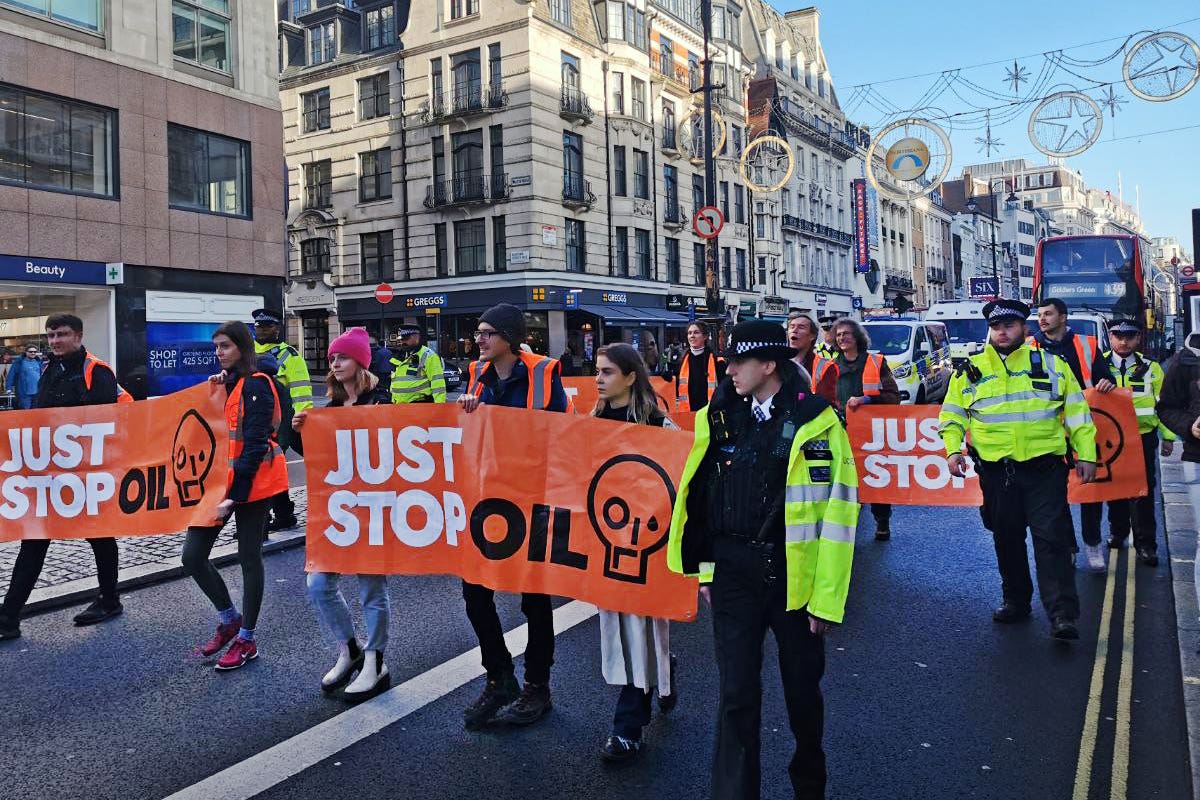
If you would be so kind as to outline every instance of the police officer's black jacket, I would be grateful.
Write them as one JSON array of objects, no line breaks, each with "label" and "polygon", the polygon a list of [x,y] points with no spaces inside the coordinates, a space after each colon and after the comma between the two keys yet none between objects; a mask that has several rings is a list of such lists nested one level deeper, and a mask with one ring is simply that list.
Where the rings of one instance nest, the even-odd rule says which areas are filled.
[{"label": "police officer's black jacket", "polygon": [[93,368],[91,388],[86,387],[83,374],[86,353],[86,349],[82,347],[77,351],[61,358],[51,356],[47,365],[40,378],[34,408],[73,407],[117,403],[118,391],[116,377],[110,369],[98,364]]}]

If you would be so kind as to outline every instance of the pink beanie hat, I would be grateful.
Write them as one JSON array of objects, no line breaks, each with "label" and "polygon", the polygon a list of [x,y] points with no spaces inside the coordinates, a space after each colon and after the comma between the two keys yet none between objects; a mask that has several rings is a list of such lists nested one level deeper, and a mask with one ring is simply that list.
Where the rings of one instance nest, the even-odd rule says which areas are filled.
[{"label": "pink beanie hat", "polygon": [[364,328],[356,327],[347,330],[330,344],[328,350],[328,355],[331,356],[335,353],[340,353],[352,359],[365,369],[369,369],[372,359],[368,333]]}]

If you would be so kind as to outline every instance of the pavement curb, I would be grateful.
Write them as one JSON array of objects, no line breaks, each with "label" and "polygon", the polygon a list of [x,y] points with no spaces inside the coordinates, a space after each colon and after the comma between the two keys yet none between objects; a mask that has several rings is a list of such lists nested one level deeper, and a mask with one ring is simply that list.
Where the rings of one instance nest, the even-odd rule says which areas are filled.
[{"label": "pavement curb", "polygon": [[1197,551],[1196,509],[1192,508],[1187,488],[1184,482],[1182,462],[1178,451],[1170,458],[1160,458],[1161,494],[1168,564],[1172,582],[1189,749],[1193,790],[1200,786],[1200,654],[1196,650],[1200,643],[1200,609],[1197,605],[1194,567]]},{"label": "pavement curb", "polygon": [[[72,605],[95,597],[98,589],[98,584],[94,575],[34,590],[22,611],[22,618]],[[184,571],[178,559],[148,563],[120,570],[118,578],[118,589],[121,593],[185,576]],[[302,527],[289,530],[272,532],[271,537],[263,546],[263,555],[291,549],[305,544],[305,532]],[[235,540],[215,547],[212,552],[211,560],[218,568],[237,562],[237,542]]]}]

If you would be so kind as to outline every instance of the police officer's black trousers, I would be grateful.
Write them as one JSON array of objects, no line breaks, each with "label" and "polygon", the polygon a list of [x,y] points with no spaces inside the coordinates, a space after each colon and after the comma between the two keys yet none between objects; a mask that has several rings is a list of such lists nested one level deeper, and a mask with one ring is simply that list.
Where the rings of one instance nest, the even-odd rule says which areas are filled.
[{"label": "police officer's black trousers", "polygon": [[1075,585],[1075,544],[1073,530],[1060,524],[1064,515],[1069,515],[1066,492],[1068,468],[1060,456],[1044,456],[1024,462],[976,462],[984,497],[984,524],[992,531],[1005,602],[1023,609],[1031,608],[1033,587],[1030,575],[1025,541],[1027,528],[1032,535],[1038,587],[1043,605],[1050,617],[1076,620],[1079,615],[1079,601]]},{"label": "police officer's black trousers", "polygon": [[797,745],[788,768],[795,798],[802,800],[825,797],[826,767],[823,749],[823,702],[820,685],[825,663],[823,640],[809,630],[809,617],[804,610],[787,611],[784,554],[771,554],[735,539],[720,536],[715,543],[716,570],[711,589],[715,649],[719,673],[720,695],[713,772],[712,800],[757,800],[760,796],[760,749],[763,643],[768,628],[774,633],[790,727]]},{"label": "police officer's black trousers", "polygon": [[[1108,502],[1110,537],[1116,542],[1123,543],[1128,537],[1132,526],[1134,544],[1136,548],[1155,552],[1157,548],[1154,497],[1159,441],[1157,431],[1151,431],[1141,436],[1148,491],[1146,496],[1127,500],[1112,501]],[[1102,503],[1081,504],[1081,516],[1082,538],[1087,545],[1098,545],[1101,541],[1101,525]]]}]

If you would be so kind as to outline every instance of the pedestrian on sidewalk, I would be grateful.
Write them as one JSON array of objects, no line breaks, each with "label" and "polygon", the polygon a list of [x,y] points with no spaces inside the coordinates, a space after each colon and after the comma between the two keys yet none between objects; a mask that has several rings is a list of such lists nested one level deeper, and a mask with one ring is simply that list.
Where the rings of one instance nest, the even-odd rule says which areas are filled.
[{"label": "pedestrian on sidewalk", "polygon": [[[900,404],[900,393],[891,369],[882,355],[870,352],[870,339],[864,327],[857,321],[848,317],[840,317],[833,324],[833,335],[838,351],[835,361],[838,370],[837,387],[838,406],[848,415],[861,406],[871,404]],[[891,504],[871,503],[871,511],[876,523],[875,540],[890,541],[892,508]]]},{"label": "pedestrian on sidewalk", "polygon": [[[227,393],[225,417],[229,430],[229,467],[225,499],[219,503],[217,524],[188,528],[182,555],[182,564],[214,606],[219,616],[215,636],[197,649],[203,657],[211,657],[230,645],[216,665],[216,670],[236,670],[258,656],[255,632],[264,592],[263,536],[272,499],[289,486],[285,459],[275,434],[281,419],[281,406],[274,380],[257,370],[254,340],[244,322],[234,321],[220,325],[212,336],[221,372],[209,380],[223,384]],[[234,516],[243,584],[243,610],[240,614],[232,602],[227,586],[209,558],[217,538],[229,517]]]},{"label": "pedestrian on sidewalk", "polygon": [[1074,453],[1077,474],[1083,483],[1094,481],[1096,469],[1096,428],[1080,387],[1065,360],[1043,349],[1034,349],[1024,344],[1024,326],[1030,307],[1018,301],[1003,299],[985,304],[983,314],[989,325],[989,340],[982,353],[972,355],[951,379],[940,415],[940,435],[945,444],[951,475],[965,477],[964,440],[968,440],[983,495],[983,525],[992,532],[1002,584],[1003,602],[993,613],[995,623],[1016,623],[1030,617],[1033,590],[1025,541],[1027,527],[1032,535],[1039,591],[1056,639],[1078,640],[1079,600],[1075,584],[1074,533],[1060,522],[1067,510],[1068,440]]},{"label": "pedestrian on sidewalk", "polygon": [[[82,342],[83,324],[80,318],[71,314],[56,314],[48,317],[44,326],[51,356],[39,378],[32,408],[69,408],[117,403],[120,389],[111,367],[87,351]],[[0,609],[0,640],[20,638],[19,617],[39,578],[51,541],[46,539],[26,539],[21,541],[7,593]],[[103,622],[124,612],[117,590],[118,568],[118,548],[114,537],[88,538],[95,558],[100,595],[72,620],[76,626],[85,626]]]},{"label": "pedestrian on sidewalk", "polygon": [[[1108,502],[1110,533],[1108,543],[1110,550],[1123,548],[1132,528],[1134,545],[1140,562],[1150,567],[1158,565],[1156,532],[1154,489],[1156,485],[1157,455],[1170,456],[1177,436],[1159,420],[1155,408],[1163,386],[1164,374],[1160,365],[1136,350],[1142,339],[1141,328],[1135,320],[1124,319],[1113,322],[1108,328],[1112,349],[1102,355],[1110,367],[1116,387],[1131,388],[1143,453],[1147,483],[1147,495],[1137,498]],[[1100,518],[1098,511],[1102,504],[1096,503],[1097,511],[1093,520],[1085,518],[1084,533],[1085,543],[1099,545]]]},{"label": "pedestrian on sidewalk", "polygon": [[838,407],[837,388],[839,372],[836,362],[819,351],[816,345],[821,336],[821,332],[816,321],[806,313],[797,311],[789,314],[786,326],[789,346],[797,350],[797,354],[793,360],[802,370],[802,374],[806,374],[813,388],[812,391],[825,399],[833,406]]},{"label": "pedestrian on sidewalk", "polygon": [[5,377],[5,385],[7,390],[13,393],[14,407],[19,410],[33,409],[38,389],[38,385],[44,365],[40,357],[40,351],[36,345],[30,345],[25,348],[24,354],[13,359]]},{"label": "pedestrian on sidewalk", "polygon": [[[651,720],[653,692],[657,689],[660,710],[666,714],[675,707],[678,697],[675,681],[675,657],[670,653],[669,620],[600,609],[599,613],[602,672],[607,683],[622,687],[617,701],[611,734],[601,749],[601,758],[621,763],[636,757],[643,748],[642,730]],[[675,425],[659,407],[659,398],[652,386],[646,365],[636,349],[627,344],[613,344],[598,349],[596,358],[598,401],[591,413],[595,418],[675,429]]]},{"label": "pedestrian on sidewalk", "polygon": [[[549,595],[523,592],[521,608],[528,621],[528,644],[525,655],[525,688],[519,689],[496,608],[493,589],[463,581],[463,593],[467,615],[479,641],[487,680],[481,695],[464,710],[464,723],[467,730],[479,730],[493,722],[527,726],[544,716],[552,707],[549,682],[554,650],[553,612]],[[468,387],[458,401],[463,411],[470,414],[483,404],[567,413],[570,406],[561,379],[558,361],[520,349],[527,335],[524,312],[509,304],[500,304],[483,312],[474,335],[481,359],[470,364]],[[492,459],[493,454],[478,454]]]},{"label": "pedestrian on sidewalk", "polygon": [[[307,575],[307,592],[321,620],[338,643],[337,663],[322,677],[321,690],[327,693],[340,692],[341,698],[351,702],[360,702],[378,694],[390,687],[391,677],[383,659],[390,621],[390,599],[386,575],[357,574],[367,636],[365,651],[357,640],[348,605],[339,587],[340,574],[328,572],[312,572]],[[329,408],[391,404],[391,393],[371,371],[372,354],[367,333],[364,328],[351,328],[332,342],[328,349],[329,372],[326,379]],[[293,425],[297,431],[302,429],[309,412],[305,411],[294,416]]]},{"label": "pedestrian on sidewalk", "polygon": [[1200,603],[1200,333],[1191,333],[1186,337],[1184,345],[1172,360],[1164,378],[1161,395],[1157,408],[1157,413],[1162,422],[1183,440],[1182,463],[1185,484],[1188,489],[1193,515],[1193,525],[1198,533],[1195,569],[1195,583],[1198,603]]},{"label": "pedestrian on sidewalk", "polygon": [[820,686],[825,664],[823,636],[831,625],[842,622],[850,577],[858,515],[857,477],[848,436],[835,410],[801,381],[781,325],[756,319],[735,326],[726,355],[729,371],[704,413],[696,415],[695,441],[681,477],[668,544],[668,566],[675,572],[700,576],[702,593],[711,605],[720,691],[711,796],[715,800],[749,800],[760,797],[760,766],[763,640],[769,628],[775,636],[789,724],[797,745],[788,769],[795,799],[825,798],[826,764],[823,748],[823,701]]}]

